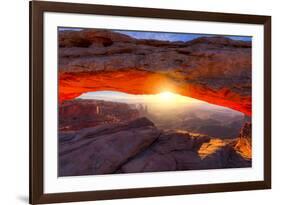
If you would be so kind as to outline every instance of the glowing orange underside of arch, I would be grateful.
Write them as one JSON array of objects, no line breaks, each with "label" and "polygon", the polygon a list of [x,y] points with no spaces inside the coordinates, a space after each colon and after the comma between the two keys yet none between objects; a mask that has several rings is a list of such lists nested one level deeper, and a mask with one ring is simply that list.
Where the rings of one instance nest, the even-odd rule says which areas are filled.
[{"label": "glowing orange underside of arch", "polygon": [[233,92],[227,88],[223,88],[219,90],[213,90],[205,86],[194,84],[189,84],[180,79],[174,80],[163,74],[159,74],[146,71],[134,70],[128,70],[126,71],[102,72],[70,72],[72,73],[62,72],[59,73],[59,102],[62,103],[63,101],[75,98],[86,92],[107,90],[125,92],[131,94],[156,94],[165,90],[169,90],[182,95],[229,108],[239,111],[251,117],[251,96],[241,96],[237,93]]}]

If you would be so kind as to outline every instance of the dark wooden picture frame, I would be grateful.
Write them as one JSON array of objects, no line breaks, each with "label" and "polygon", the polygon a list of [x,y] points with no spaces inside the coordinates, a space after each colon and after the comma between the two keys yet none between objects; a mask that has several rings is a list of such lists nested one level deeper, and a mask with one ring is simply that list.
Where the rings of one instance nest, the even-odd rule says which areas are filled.
[{"label": "dark wooden picture frame", "polygon": [[[190,194],[233,191],[251,190],[260,189],[271,189],[271,16],[248,15],[187,11],[142,8],[110,6],[69,3],[31,1],[30,4],[30,145],[30,204],[83,201],[127,198]],[[82,14],[95,14],[115,16],[140,17],[190,20],[235,23],[258,24],[263,25],[264,29],[264,180],[247,182],[194,185],[145,188],[126,189],[116,190],[63,193],[45,194],[43,190],[43,112],[43,82],[44,78],[43,73],[43,12],[77,13]]]}]

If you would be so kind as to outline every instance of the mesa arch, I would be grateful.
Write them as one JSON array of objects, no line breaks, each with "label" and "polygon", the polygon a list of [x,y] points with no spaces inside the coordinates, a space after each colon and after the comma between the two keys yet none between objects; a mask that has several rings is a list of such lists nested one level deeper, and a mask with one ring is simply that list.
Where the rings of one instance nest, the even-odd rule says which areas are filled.
[{"label": "mesa arch", "polygon": [[119,91],[134,94],[153,94],[168,90],[179,94],[236,110],[242,112],[251,117],[251,42],[237,41],[222,37],[204,37],[187,42],[175,42],[152,40],[139,40],[119,33],[103,30],[88,29],[81,31],[68,31],[60,32],[59,37],[59,102],[72,99],[86,92],[106,90]]}]

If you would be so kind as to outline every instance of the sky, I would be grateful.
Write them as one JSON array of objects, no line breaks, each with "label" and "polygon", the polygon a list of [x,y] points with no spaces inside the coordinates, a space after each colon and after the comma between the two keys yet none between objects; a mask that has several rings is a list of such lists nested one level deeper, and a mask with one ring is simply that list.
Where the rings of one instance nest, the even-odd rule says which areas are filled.
[{"label": "sky", "polygon": [[[216,35],[200,34],[178,33],[157,32],[143,31],[132,31],[116,30],[112,30],[112,31],[124,34],[132,37],[138,39],[151,39],[169,41],[184,41],[184,42],[188,41],[201,37],[209,37],[214,36]],[[235,40],[250,41],[251,41],[251,37],[247,36],[224,36]],[[69,30],[73,30],[78,31],[83,29],[75,28],[59,28],[59,31]]]},{"label": "sky", "polygon": [[[201,37],[209,37],[214,36],[216,35],[200,34],[192,34],[174,33],[154,32],[146,32],[128,31],[116,31],[116,32],[128,35],[137,39],[151,39],[169,41],[184,41],[184,42],[188,41]],[[251,41],[251,37],[237,36],[225,36],[235,40]]]},{"label": "sky", "polygon": [[124,103],[134,105],[138,105],[140,104],[148,106],[150,110],[155,111],[167,111],[178,110],[189,107],[196,108],[212,110],[223,111],[228,111],[235,112],[228,108],[208,103],[203,101],[188,97],[184,96],[171,92],[167,91],[156,94],[148,95],[138,95],[130,94],[122,92],[114,91],[97,91],[95,92],[90,92],[84,93],[77,98],[80,99],[87,99],[100,100],[114,102]]}]

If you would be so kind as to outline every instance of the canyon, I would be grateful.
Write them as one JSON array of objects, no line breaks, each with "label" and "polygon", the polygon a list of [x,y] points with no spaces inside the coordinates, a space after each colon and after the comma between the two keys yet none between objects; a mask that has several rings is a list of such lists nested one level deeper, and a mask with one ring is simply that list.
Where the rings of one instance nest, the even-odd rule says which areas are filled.
[{"label": "canyon", "polygon": [[[165,171],[195,170],[210,169],[251,167],[251,123],[246,122],[237,135],[231,138],[215,137],[208,135],[175,129],[167,129],[171,127],[168,122],[165,129],[157,127],[149,118],[149,113],[143,113],[142,109],[137,109],[130,105],[123,103],[109,102],[98,100],[75,99],[66,101],[60,105],[59,138],[59,176],[69,176],[111,174]],[[170,114],[171,121],[175,118]]]},{"label": "canyon", "polygon": [[[202,37],[189,41],[169,41],[146,39],[137,39],[115,31],[96,29],[85,29],[76,31],[58,31],[58,80],[59,86],[58,93],[59,103],[58,146],[59,176],[73,176],[146,172],[236,168],[252,167],[252,154],[251,117],[252,113],[251,82],[252,69],[251,58],[251,42],[235,40],[221,36]],[[181,115],[170,116],[166,119],[161,116],[152,115],[126,103],[79,99],[82,94],[96,91],[115,91],[137,95],[157,94],[166,91],[189,97],[237,111],[241,114],[231,119],[222,115],[218,117],[222,120],[204,119],[197,117],[189,118],[183,110]]]}]

